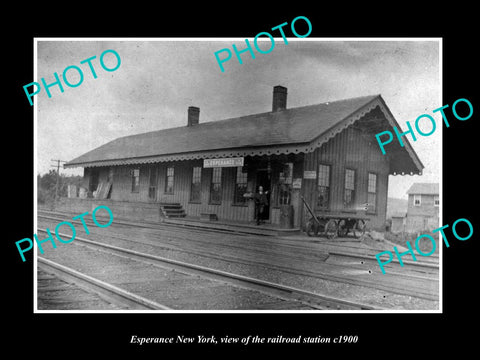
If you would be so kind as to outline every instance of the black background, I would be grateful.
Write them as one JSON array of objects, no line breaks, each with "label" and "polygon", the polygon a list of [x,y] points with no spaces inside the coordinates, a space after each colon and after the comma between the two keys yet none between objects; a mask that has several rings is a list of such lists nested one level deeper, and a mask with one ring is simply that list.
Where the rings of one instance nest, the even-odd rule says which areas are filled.
[{"label": "black background", "polygon": [[[2,340],[3,348],[29,353],[33,357],[40,355],[51,357],[87,355],[94,356],[103,351],[110,354],[152,353],[156,356],[173,356],[183,350],[212,353],[222,350],[239,355],[247,351],[255,351],[309,353],[318,357],[350,350],[353,354],[386,357],[396,354],[415,357],[423,352],[429,354],[449,349],[465,354],[475,343],[477,326],[473,319],[477,306],[476,287],[479,224],[476,209],[478,198],[477,124],[480,112],[478,93],[474,88],[479,79],[477,48],[474,33],[473,7],[449,5],[448,9],[437,8],[419,9],[403,3],[376,7],[371,4],[349,5],[342,3],[336,9],[317,2],[316,7],[274,3],[265,12],[247,3],[211,5],[205,3],[195,8],[185,2],[180,10],[158,3],[142,4],[124,3],[109,4],[104,10],[92,3],[37,9],[33,7],[16,12],[2,25],[4,32],[3,73],[7,81],[2,90],[4,115],[2,193],[6,234],[2,242],[3,273],[6,284],[2,289],[4,321]],[[443,151],[443,224],[451,224],[459,218],[469,218],[475,229],[473,237],[464,242],[454,239],[450,229],[445,230],[452,246],[444,248],[443,285],[443,314],[116,314],[33,314],[33,256],[27,255],[27,262],[22,263],[14,242],[33,235],[33,110],[26,99],[22,86],[33,81],[33,37],[249,37],[301,15],[311,20],[313,30],[309,37],[443,37],[443,104],[451,104],[446,113],[450,120],[450,128],[444,128]],[[182,335],[195,337],[200,334],[206,335],[241,337],[255,334],[263,337],[286,336],[321,336],[358,335],[358,344],[336,345],[166,345],[130,345],[130,336],[163,337]],[[451,105],[459,98],[467,98],[473,104],[474,114],[468,121],[456,121],[451,112]]]}]

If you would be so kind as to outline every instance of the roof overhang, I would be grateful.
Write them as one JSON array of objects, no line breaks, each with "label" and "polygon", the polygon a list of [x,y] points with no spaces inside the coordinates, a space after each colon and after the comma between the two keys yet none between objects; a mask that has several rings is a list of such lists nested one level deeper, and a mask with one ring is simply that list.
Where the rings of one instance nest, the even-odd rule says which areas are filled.
[{"label": "roof overhang", "polygon": [[[379,94],[366,104],[353,112],[316,138],[307,143],[301,143],[235,148],[225,148],[221,149],[149,156],[89,161],[83,162],[73,160],[63,165],[65,168],[84,167],[96,167],[149,164],[162,162],[234,157],[283,155],[313,152],[345,129],[355,124],[368,128],[368,133],[376,144],[375,133],[389,130],[393,133],[393,127],[401,128]],[[390,144],[388,151],[386,155],[390,164],[390,173],[394,175],[401,174],[421,174],[424,167],[408,140],[404,138],[404,147],[394,143]]]},{"label": "roof overhang", "polygon": [[194,160],[203,159],[236,157],[255,156],[264,156],[296,154],[309,152],[313,151],[309,143],[305,144],[292,144],[272,146],[257,147],[239,148],[194,152],[189,153],[173,154],[154,156],[129,158],[76,163],[72,162],[64,164],[64,168],[85,167],[96,167],[115,166],[158,163],[161,162]]},{"label": "roof overhang", "polygon": [[[391,112],[380,95],[378,95],[371,101],[319,136],[309,146],[310,152],[325,143],[350,126],[355,125],[368,130],[368,134],[372,137],[372,141],[378,145],[374,134],[385,131],[390,131],[393,135],[394,131],[393,128],[401,129]],[[395,175],[421,175],[424,166],[406,137],[401,140],[405,143],[403,147],[398,143],[392,142],[389,147],[385,155],[390,163],[390,174]]]},{"label": "roof overhang", "polygon": [[[421,175],[424,168],[424,166],[406,136],[402,140],[404,144],[403,148],[399,142],[394,141],[390,144],[386,155],[390,161],[390,173],[394,175]],[[376,99],[380,108],[388,121],[389,128],[380,131],[389,131],[394,134],[393,128],[401,129],[401,128],[382,98],[380,96]]]}]

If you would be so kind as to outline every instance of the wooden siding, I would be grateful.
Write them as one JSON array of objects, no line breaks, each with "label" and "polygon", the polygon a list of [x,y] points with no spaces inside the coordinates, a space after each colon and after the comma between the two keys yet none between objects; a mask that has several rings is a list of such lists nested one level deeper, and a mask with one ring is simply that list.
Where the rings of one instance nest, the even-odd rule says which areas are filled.
[{"label": "wooden siding", "polygon": [[[385,221],[387,198],[389,165],[386,157],[382,155],[378,147],[372,141],[371,136],[363,135],[361,131],[350,126],[321,147],[305,156],[304,170],[318,171],[318,162],[331,166],[330,181],[330,196],[328,212],[338,213],[351,212],[364,215],[363,211],[345,209],[343,200],[344,196],[345,168],[355,169],[355,196],[353,208],[357,207],[367,202],[368,172],[375,173],[377,177],[377,199],[376,210],[374,214],[366,214],[372,218],[368,225],[372,228],[384,228]],[[317,191],[317,179],[303,179],[303,193],[306,201],[315,209]],[[301,211],[305,211],[302,207]]]},{"label": "wooden siding", "polygon": [[424,216],[439,217],[439,206],[434,206],[434,200],[438,195],[425,194],[421,194],[421,202],[420,206],[414,206],[414,194],[409,194],[408,199],[408,207],[407,212],[408,216]]},{"label": "wooden siding", "polygon": [[[307,215],[300,197],[303,195],[308,203],[315,209],[317,190],[317,179],[303,179],[304,171],[312,170],[318,173],[318,163],[331,165],[330,178],[330,199],[328,212],[335,213],[349,212],[343,205],[345,174],[345,168],[355,169],[355,197],[353,207],[358,207],[367,202],[368,172],[377,174],[377,200],[375,213],[367,213],[373,220],[367,225],[371,228],[383,228],[385,224],[389,167],[388,158],[382,155],[377,145],[370,136],[351,126],[311,153],[291,155],[272,156],[270,220],[272,224],[280,224],[280,208],[274,203],[275,195],[275,184],[278,179],[279,165],[285,162],[293,162],[293,178],[302,178],[302,189],[292,189],[291,203],[294,209],[294,227],[304,226]],[[198,217],[203,213],[217,214],[218,218],[244,222],[254,220],[254,203],[248,200],[244,206],[233,204],[236,175],[236,168],[222,168],[222,204],[210,204],[210,186],[213,169],[204,167],[202,159],[177,162],[167,162],[138,166],[117,166],[113,168],[113,182],[111,196],[112,200],[132,202],[153,202],[180,203],[188,216]],[[247,191],[256,191],[257,167],[265,168],[267,158],[259,157],[248,158],[248,166]],[[201,202],[195,203],[190,201],[192,169],[197,166],[202,167],[201,178]],[[174,167],[174,189],[172,194],[165,193],[166,171],[167,167]],[[149,179],[150,171],[157,171],[156,200],[149,199]],[[132,192],[131,170],[140,168],[140,184],[138,192]],[[99,168],[99,182],[106,181],[110,167]],[[365,211],[353,210],[349,210],[359,215],[365,215]],[[85,169],[85,176],[90,175],[90,169]]]},{"label": "wooden siding", "polygon": [[400,233],[405,231],[405,218],[403,217],[394,217],[392,218],[391,231],[393,233]]},{"label": "wooden siding", "polygon": [[405,231],[408,232],[427,232],[439,227],[439,206],[434,206],[434,199],[437,195],[421,194],[421,206],[414,206],[414,195],[409,193],[408,202]]},{"label": "wooden siding", "polygon": [[[181,203],[188,216],[200,217],[201,213],[209,213],[216,214],[218,218],[244,222],[253,221],[254,217],[254,202],[247,199],[244,205],[234,203],[234,196],[236,176],[236,168],[222,168],[222,200],[220,204],[211,204],[210,199],[210,190],[213,168],[203,168],[203,160],[194,161],[170,162],[140,166],[113,167],[113,181],[111,199],[116,201],[135,202]],[[193,167],[202,167],[201,178],[201,202],[190,202],[191,184]],[[257,186],[256,181],[257,172],[256,167],[257,163],[254,159],[248,168],[247,187],[247,192],[254,192]],[[289,160],[282,160],[294,162],[293,175],[294,179],[303,175],[303,155],[297,155]],[[151,200],[148,195],[150,171],[157,171],[157,177],[156,200]],[[165,192],[166,176],[167,167],[174,167],[174,189],[172,194]],[[271,193],[270,222],[276,224],[280,222],[280,210],[273,202],[275,196]],[[132,192],[132,182],[131,173],[132,169],[140,169],[139,192]],[[300,202],[300,189],[292,191],[291,204],[297,209]],[[99,182],[107,180],[109,168],[98,168],[99,174]],[[274,189],[274,183],[278,177],[278,170],[272,166],[272,181],[271,188]],[[298,226],[299,220],[295,217],[293,225]],[[89,176],[89,170],[84,175]]]},{"label": "wooden siding", "polygon": [[[185,161],[183,162],[168,162],[137,167],[133,166],[127,167],[115,167],[111,199],[119,201],[133,201],[154,202],[148,196],[150,171],[158,171],[156,195],[156,202],[173,203],[177,202],[181,204],[189,216],[198,216],[202,213],[215,213],[221,219],[228,219],[236,221],[248,221],[253,219],[253,204],[247,202],[245,206],[233,205],[236,168],[222,168],[222,203],[217,205],[209,203],[211,175],[213,170],[209,168],[202,168],[201,181],[201,203],[195,203],[190,201],[192,170],[194,166],[203,166],[203,161]],[[172,194],[165,193],[166,174],[167,167],[174,167],[174,189]],[[140,182],[139,193],[131,192],[131,178],[130,171],[135,168],[140,168]],[[253,190],[252,174],[249,173],[248,182],[248,188]],[[105,169],[101,173],[107,174],[109,170]]]},{"label": "wooden siding", "polygon": [[[245,206],[233,204],[236,170],[236,168],[222,168],[222,199],[220,204],[210,204],[210,188],[213,170],[212,168],[203,168],[203,161],[199,161],[190,161],[158,164],[159,170],[159,177],[158,198],[159,202],[177,202],[182,205],[189,216],[199,216],[203,213],[211,213],[216,214],[219,219],[227,219],[237,221],[247,221],[253,219],[253,204],[247,202]],[[191,184],[193,167],[196,166],[202,167],[201,178],[201,200],[199,203],[190,201]],[[164,193],[166,176],[166,168],[172,166],[175,168],[174,189],[173,194],[168,194]]]},{"label": "wooden siding", "polygon": [[[303,171],[304,167],[303,165],[305,154],[299,154],[281,155],[277,157],[274,157],[275,161],[272,170],[272,191],[270,199],[271,204],[270,209],[270,222],[273,224],[280,224],[280,207],[275,204],[276,193],[277,189],[275,186],[279,178],[279,174],[282,164],[287,163],[293,163],[293,168],[292,179],[302,179],[302,187],[303,185]],[[302,223],[301,218],[301,210],[303,203],[301,200],[301,195],[302,189],[292,189],[290,203],[293,207],[293,227],[300,227]]]},{"label": "wooden siding", "polygon": [[[111,199],[120,201],[143,202],[148,202],[149,171],[148,166],[131,166],[125,167],[119,166],[113,168],[113,180],[111,194]],[[132,180],[131,171],[134,169],[140,169],[139,186],[139,192],[132,192]],[[108,174],[109,168],[101,168],[105,169],[102,173]]]}]

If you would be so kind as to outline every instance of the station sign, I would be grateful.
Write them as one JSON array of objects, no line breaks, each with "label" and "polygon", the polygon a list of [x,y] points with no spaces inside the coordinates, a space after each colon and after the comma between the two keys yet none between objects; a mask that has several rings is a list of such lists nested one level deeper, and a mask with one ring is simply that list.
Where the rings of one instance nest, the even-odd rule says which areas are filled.
[{"label": "station sign", "polygon": [[244,166],[244,157],[237,157],[233,158],[226,158],[208,159],[204,159],[203,166],[205,168],[226,167],[239,167]]},{"label": "station sign", "polygon": [[306,179],[316,179],[316,171],[304,171],[303,178]]},{"label": "station sign", "polygon": [[302,185],[302,178],[294,178],[292,184],[292,188],[295,189],[301,189]]}]

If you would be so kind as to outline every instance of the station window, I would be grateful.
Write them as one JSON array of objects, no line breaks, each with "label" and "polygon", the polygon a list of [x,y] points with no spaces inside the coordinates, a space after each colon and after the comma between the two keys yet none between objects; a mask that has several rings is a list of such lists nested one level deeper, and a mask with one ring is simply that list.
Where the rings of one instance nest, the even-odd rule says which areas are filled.
[{"label": "station window", "polygon": [[201,181],[202,167],[193,167],[192,174],[191,190],[190,195],[190,201],[193,202],[201,202]]},{"label": "station window", "polygon": [[419,194],[414,194],[414,206],[421,206],[421,195]]},{"label": "station window", "polygon": [[165,189],[165,193],[168,194],[173,194],[174,188],[174,167],[167,167],[166,176]]},{"label": "station window", "polygon": [[368,173],[368,191],[367,195],[368,211],[371,212],[375,213],[376,211],[377,189],[377,175],[374,173]]},{"label": "station window", "polygon": [[277,205],[290,205],[291,199],[292,188],[293,176],[293,165],[292,161],[287,163],[284,163],[282,171],[279,173],[278,192]]},{"label": "station window", "polygon": [[139,191],[140,170],[141,169],[132,169],[131,172],[131,181],[132,179],[131,185],[132,183],[131,191],[135,193],[138,193]]},{"label": "station window", "polygon": [[439,205],[439,197],[440,196],[436,195],[434,197],[434,206],[438,207]]},{"label": "station window", "polygon": [[317,195],[317,209],[323,210],[328,209],[329,205],[330,181],[330,172],[331,166],[324,164],[319,164],[318,169]]},{"label": "station window", "polygon": [[351,207],[354,203],[355,199],[355,170],[351,169],[345,169],[345,178],[344,199],[344,207],[347,208]]},{"label": "station window", "polygon": [[248,173],[242,168],[244,167],[237,167],[236,176],[236,182],[234,198],[234,204],[245,204],[246,200],[247,199],[243,196],[246,192],[247,188],[247,179]]},{"label": "station window", "polygon": [[222,168],[213,168],[212,171],[212,176],[210,190],[210,203],[213,204],[220,204],[222,200],[222,186],[221,182],[222,174]]}]

